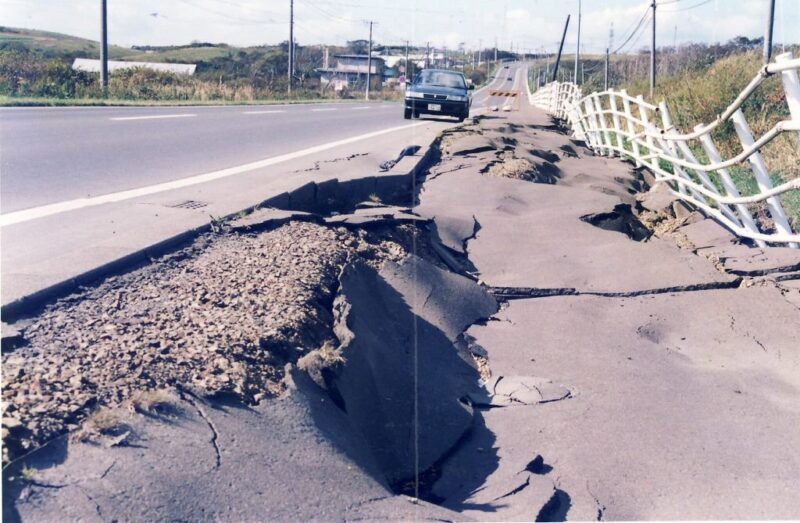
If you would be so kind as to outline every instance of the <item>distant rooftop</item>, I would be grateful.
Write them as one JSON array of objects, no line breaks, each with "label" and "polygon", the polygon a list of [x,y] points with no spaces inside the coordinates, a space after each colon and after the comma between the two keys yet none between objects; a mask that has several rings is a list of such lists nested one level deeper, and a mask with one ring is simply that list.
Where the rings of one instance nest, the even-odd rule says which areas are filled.
[{"label": "distant rooftop", "polygon": [[[356,54],[334,54],[336,55],[332,55],[336,58],[345,58],[358,59],[362,59],[366,60],[369,56],[365,54],[364,55]],[[373,60],[383,60],[385,59],[374,55],[372,57]]]}]

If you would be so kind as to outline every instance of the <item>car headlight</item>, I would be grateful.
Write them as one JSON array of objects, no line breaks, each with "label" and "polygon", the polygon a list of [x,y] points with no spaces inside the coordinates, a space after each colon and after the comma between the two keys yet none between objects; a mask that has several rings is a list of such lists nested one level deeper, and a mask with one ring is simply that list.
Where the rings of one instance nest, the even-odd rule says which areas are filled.
[{"label": "car headlight", "polygon": [[452,101],[457,101],[462,102],[467,100],[467,96],[451,95],[447,96],[447,100]]},{"label": "car headlight", "polygon": [[412,91],[406,91],[405,97],[408,98],[423,98],[423,94],[418,92]]}]

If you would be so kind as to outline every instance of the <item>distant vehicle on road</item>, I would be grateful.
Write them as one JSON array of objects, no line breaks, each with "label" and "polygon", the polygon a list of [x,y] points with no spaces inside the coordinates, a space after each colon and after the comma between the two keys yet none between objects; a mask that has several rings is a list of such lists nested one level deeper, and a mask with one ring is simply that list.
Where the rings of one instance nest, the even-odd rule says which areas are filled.
[{"label": "distant vehicle on road", "polygon": [[509,76],[508,78],[507,76],[507,81],[513,81],[513,77]]},{"label": "distant vehicle on road", "polygon": [[408,88],[405,95],[404,114],[404,119],[417,118],[421,114],[433,114],[457,117],[460,122],[468,117],[471,104],[470,90],[474,89],[474,85],[468,85],[463,74],[455,71],[432,69],[426,69],[417,74],[413,82]]}]

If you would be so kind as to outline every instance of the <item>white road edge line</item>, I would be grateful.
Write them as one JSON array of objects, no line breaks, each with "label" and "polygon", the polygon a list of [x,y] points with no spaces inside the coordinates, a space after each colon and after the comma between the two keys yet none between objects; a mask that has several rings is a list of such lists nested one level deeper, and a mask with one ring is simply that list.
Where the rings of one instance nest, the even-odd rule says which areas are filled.
[{"label": "white road edge line", "polygon": [[262,111],[244,111],[243,114],[249,114],[253,115],[262,114],[269,114],[284,113],[287,111],[281,110],[266,110]]},{"label": "white road edge line", "polygon": [[412,124],[398,126],[319,145],[277,156],[241,165],[177,180],[140,188],[112,193],[95,197],[71,200],[0,215],[0,227],[3,227],[66,212],[99,205],[123,201],[139,197],[200,184],[256,170],[363,140],[427,124],[424,121]]},{"label": "white road edge line", "polygon": [[315,109],[311,109],[312,112],[321,112],[336,111],[339,109],[335,108],[317,108]]},{"label": "white road edge line", "polygon": [[112,117],[108,120],[115,121],[126,121],[137,120],[160,119],[177,118],[196,117],[196,114],[173,114],[169,115],[154,115],[142,116],[120,117]]},{"label": "white road edge line", "polygon": [[354,110],[367,110],[372,108],[368,106],[363,106],[365,107],[356,107],[352,109]]}]

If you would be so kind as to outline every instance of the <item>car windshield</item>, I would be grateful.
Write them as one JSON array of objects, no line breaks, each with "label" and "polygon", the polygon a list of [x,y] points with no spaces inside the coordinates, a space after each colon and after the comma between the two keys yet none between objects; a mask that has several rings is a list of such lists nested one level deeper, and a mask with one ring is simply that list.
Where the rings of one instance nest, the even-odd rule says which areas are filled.
[{"label": "car windshield", "polygon": [[453,88],[466,89],[466,85],[463,76],[460,74],[443,71],[427,70],[423,70],[418,74],[415,82],[414,83],[421,86],[432,86]]}]

